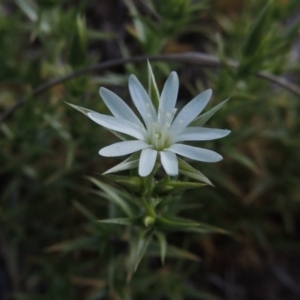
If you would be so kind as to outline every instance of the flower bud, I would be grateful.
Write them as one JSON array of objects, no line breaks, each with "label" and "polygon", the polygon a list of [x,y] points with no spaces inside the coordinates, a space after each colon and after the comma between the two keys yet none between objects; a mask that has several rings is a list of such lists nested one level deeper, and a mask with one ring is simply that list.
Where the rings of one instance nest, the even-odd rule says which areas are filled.
[{"label": "flower bud", "polygon": [[127,190],[131,192],[135,192],[138,193],[142,191],[143,187],[143,182],[141,178],[139,177],[126,177],[122,178],[119,178],[114,181],[123,187]]},{"label": "flower bud", "polygon": [[144,223],[145,227],[148,227],[154,224],[155,222],[155,218],[151,216],[146,216],[144,219]]}]

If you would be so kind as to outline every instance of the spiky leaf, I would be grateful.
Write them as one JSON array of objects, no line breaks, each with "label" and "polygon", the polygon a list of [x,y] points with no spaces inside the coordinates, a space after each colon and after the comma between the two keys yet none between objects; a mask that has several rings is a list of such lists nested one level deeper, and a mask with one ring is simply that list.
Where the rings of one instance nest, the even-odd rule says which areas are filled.
[{"label": "spiky leaf", "polygon": [[159,105],[160,97],[159,93],[155,79],[150,62],[148,61],[147,60],[148,70],[148,93],[156,109],[158,109]]},{"label": "spiky leaf", "polygon": [[103,183],[96,179],[91,177],[87,177],[89,180],[101,189],[106,193],[108,197],[106,198],[114,204],[118,206],[124,213],[130,217],[134,217],[134,213],[131,208],[125,200],[118,194],[117,190],[116,190],[112,187]]},{"label": "spiky leaf", "polygon": [[142,217],[135,217],[133,218],[114,218],[101,220],[97,220],[97,222],[102,223],[112,224],[123,225],[141,225],[142,219]]},{"label": "spiky leaf", "polygon": [[157,231],[156,230],[155,234],[158,240],[160,247],[160,255],[162,264],[164,265],[166,255],[167,251],[167,241],[164,233]]},{"label": "spiky leaf", "polygon": [[194,168],[182,159],[178,158],[179,166],[179,171],[181,174],[194,179],[200,181],[209,185],[213,186],[213,185],[209,179],[202,173],[198,170]]},{"label": "spiky leaf", "polygon": [[205,113],[196,118],[191,124],[191,126],[198,126],[200,127],[204,125],[214,114],[228,102],[229,98],[216,105],[211,109]]}]

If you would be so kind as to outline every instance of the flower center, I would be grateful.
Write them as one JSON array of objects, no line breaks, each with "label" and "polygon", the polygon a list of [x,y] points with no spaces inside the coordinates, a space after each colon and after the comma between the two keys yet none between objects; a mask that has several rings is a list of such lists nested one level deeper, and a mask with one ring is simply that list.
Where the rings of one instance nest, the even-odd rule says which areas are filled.
[{"label": "flower center", "polygon": [[155,150],[160,151],[161,151],[171,146],[172,142],[172,140],[171,135],[169,130],[175,114],[176,113],[176,109],[174,109],[172,113],[168,112],[164,113],[162,109],[159,109],[158,113],[157,120],[154,121],[150,114],[148,116],[149,120],[147,128],[147,133],[146,142],[151,145],[152,145]]}]

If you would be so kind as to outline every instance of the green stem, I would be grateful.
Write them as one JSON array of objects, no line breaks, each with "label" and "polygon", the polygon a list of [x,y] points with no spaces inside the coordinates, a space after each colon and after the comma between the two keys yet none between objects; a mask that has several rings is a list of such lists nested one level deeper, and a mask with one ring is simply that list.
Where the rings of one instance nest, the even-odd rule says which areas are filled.
[{"label": "green stem", "polygon": [[149,200],[144,197],[146,196],[142,196],[142,198],[141,199],[144,206],[146,210],[146,214],[150,216],[155,218],[156,217],[156,213],[154,208],[152,204]]}]

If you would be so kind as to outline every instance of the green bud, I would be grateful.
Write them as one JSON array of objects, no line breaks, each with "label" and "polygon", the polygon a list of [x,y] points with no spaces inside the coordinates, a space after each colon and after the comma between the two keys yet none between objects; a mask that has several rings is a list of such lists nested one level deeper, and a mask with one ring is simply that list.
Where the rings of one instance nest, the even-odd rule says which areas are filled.
[{"label": "green bud", "polygon": [[173,181],[171,180],[165,181],[164,180],[160,182],[154,187],[154,191],[158,194],[170,194],[170,193],[182,191],[188,189],[201,187],[206,185],[207,184],[193,182],[189,182]]},{"label": "green bud", "polygon": [[155,222],[155,218],[151,216],[146,216],[144,219],[144,223],[145,227],[147,227],[152,226]]},{"label": "green bud", "polygon": [[132,177],[124,176],[112,175],[108,175],[107,177],[113,180],[127,190],[127,191],[132,192],[139,193],[143,191],[143,182],[141,178],[136,176],[130,176]]}]

